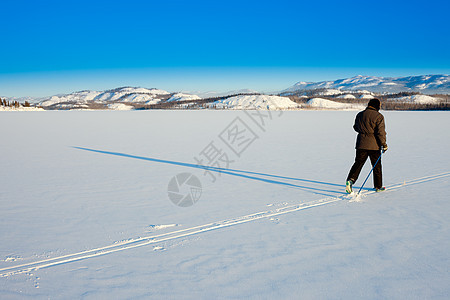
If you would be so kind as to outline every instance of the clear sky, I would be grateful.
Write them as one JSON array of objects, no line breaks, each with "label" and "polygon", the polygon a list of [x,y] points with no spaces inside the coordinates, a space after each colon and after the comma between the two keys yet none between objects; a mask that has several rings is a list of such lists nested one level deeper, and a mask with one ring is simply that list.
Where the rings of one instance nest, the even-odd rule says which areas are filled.
[{"label": "clear sky", "polygon": [[448,20],[449,0],[407,1],[285,1],[247,1],[243,0],[213,1],[178,1],[174,0],[156,1],[97,1],[93,0],[39,1],[1,0],[0,25],[0,96],[43,96],[86,89],[101,90],[125,85],[162,88],[171,91],[223,91],[247,88],[263,91],[274,91],[286,88],[298,81],[330,80],[357,75],[395,76],[450,73],[450,24]]}]

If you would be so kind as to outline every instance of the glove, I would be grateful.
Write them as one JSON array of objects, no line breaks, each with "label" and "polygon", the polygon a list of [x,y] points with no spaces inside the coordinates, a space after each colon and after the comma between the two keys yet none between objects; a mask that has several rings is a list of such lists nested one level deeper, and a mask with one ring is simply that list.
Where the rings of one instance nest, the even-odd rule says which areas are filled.
[{"label": "glove", "polygon": [[388,149],[388,147],[386,146],[382,146],[381,149],[382,153],[385,153]]}]

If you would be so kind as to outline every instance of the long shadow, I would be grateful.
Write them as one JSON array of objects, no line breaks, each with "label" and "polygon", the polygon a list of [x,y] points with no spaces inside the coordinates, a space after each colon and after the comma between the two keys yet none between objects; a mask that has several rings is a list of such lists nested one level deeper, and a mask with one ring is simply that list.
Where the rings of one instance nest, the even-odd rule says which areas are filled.
[{"label": "long shadow", "polygon": [[208,168],[213,168],[219,170],[226,170],[235,172],[251,174],[277,178],[305,182],[312,183],[324,185],[334,186],[342,188],[343,184],[338,184],[325,182],[313,180],[297,178],[271,174],[243,170],[233,169],[228,169],[216,167],[210,167]]},{"label": "long shadow", "polygon": [[139,156],[116,152],[99,150],[75,146],[73,148],[81,150],[104,154],[124,157],[149,161],[174,165],[193,168],[211,171],[214,172],[226,174],[273,184],[277,184],[299,189],[316,194],[334,197],[338,194],[342,194],[342,191],[330,190],[299,185],[281,181],[247,175],[246,174],[258,175],[291,180],[295,180],[319,184],[329,185],[342,187],[342,185],[311,180],[302,179],[283,176],[247,171],[222,168],[198,165],[194,164],[160,159],[147,157]]},{"label": "long shadow", "polygon": [[[264,176],[277,178],[291,180],[295,181],[299,181],[317,184],[333,186],[338,187],[342,189],[344,185],[343,184],[339,184],[326,182],[307,179],[303,179],[294,177],[290,177],[272,174],[250,171],[235,169],[231,169],[216,167],[211,166],[207,168],[210,169],[208,170],[215,169],[219,171],[224,170],[235,172]],[[367,190],[369,191],[373,189],[369,188],[364,188],[361,190]],[[355,189],[359,187],[355,186],[354,186]]]}]

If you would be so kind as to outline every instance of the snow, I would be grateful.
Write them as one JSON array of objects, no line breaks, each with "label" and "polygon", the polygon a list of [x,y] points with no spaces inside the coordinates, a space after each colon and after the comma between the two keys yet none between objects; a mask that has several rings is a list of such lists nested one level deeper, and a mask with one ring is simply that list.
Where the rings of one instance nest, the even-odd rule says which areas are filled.
[{"label": "snow", "polygon": [[13,107],[10,107],[0,106],[0,111],[44,111],[44,109],[43,108],[33,107],[25,107],[21,106],[17,108]]},{"label": "snow", "polygon": [[98,101],[101,102],[108,101],[112,101],[117,100],[123,96],[127,95],[126,94],[121,92],[105,92],[96,97],[97,102]]},{"label": "snow", "polygon": [[421,84],[416,85],[416,88],[422,90],[426,88],[427,86],[427,84],[425,83]]},{"label": "snow", "polygon": [[170,97],[167,101],[167,102],[178,101],[195,100],[200,100],[201,98],[199,96],[195,95],[180,93],[176,93]]},{"label": "snow", "polygon": [[181,93],[189,94],[193,94],[197,95],[201,98],[209,98],[220,97],[239,94],[260,94],[261,92],[256,90],[250,89],[240,89],[238,90],[233,90],[222,92],[224,91],[184,91]]},{"label": "snow", "polygon": [[46,99],[41,102],[41,106],[46,107],[57,104],[61,103],[70,102],[75,102],[79,104],[83,104],[93,100],[101,94],[101,92],[91,91],[83,91],[79,92],[75,92],[70,94],[60,95],[51,96],[50,98]]},{"label": "snow", "polygon": [[393,100],[404,102],[410,102],[420,104],[435,104],[440,102],[439,99],[426,95],[414,95],[410,96],[402,97],[394,99]]},{"label": "snow", "polygon": [[375,97],[369,94],[364,94],[362,95],[358,98],[363,99],[370,99],[368,100],[375,98]]},{"label": "snow", "polygon": [[166,91],[158,89],[137,88],[131,87],[122,87],[114,90],[102,91],[84,91],[67,94],[52,96],[39,102],[43,107],[47,107],[62,103],[67,103],[66,106],[71,104],[78,107],[80,104],[112,102],[116,101],[129,102],[133,102],[137,103],[142,102],[152,102],[152,104],[159,102],[160,101],[153,98],[163,95],[167,95],[170,94]]},{"label": "snow", "polygon": [[[351,127],[357,111],[175,111],[152,110],[148,111],[54,111],[0,114],[0,127],[4,128],[0,142],[0,299],[36,298],[41,299],[127,299],[131,298],[174,299],[229,299],[446,299],[450,293],[450,242],[449,238],[450,226],[448,193],[450,186],[448,151],[450,118],[447,112],[383,112],[386,119],[389,149],[383,157],[384,180],[388,190],[382,193],[366,194],[358,203],[343,195],[345,178],[354,158],[355,133]],[[202,195],[198,202],[189,207],[178,207],[169,200],[167,190],[169,181],[180,172],[191,172],[202,181]],[[228,168],[259,173],[223,172],[213,183],[210,173],[192,166],[205,150],[212,143],[232,160]],[[258,136],[239,156],[232,152],[219,137],[236,121],[241,120]],[[366,164],[356,185],[360,185],[370,170]],[[74,147],[108,151],[101,153]],[[372,187],[370,179],[365,187]]]},{"label": "snow", "polygon": [[255,109],[268,110],[291,109],[299,107],[297,104],[286,97],[263,95],[242,95],[219,100],[214,102],[209,105],[213,105],[219,108],[225,108],[234,110],[239,109]]},{"label": "snow", "polygon": [[142,88],[136,87],[138,88],[130,87],[123,87],[125,88],[120,88],[119,91],[124,94],[142,94],[161,95],[167,95],[170,93],[164,90],[153,88],[152,89]]},{"label": "snow", "polygon": [[356,104],[341,103],[321,98],[313,98],[309,100],[308,100],[306,104],[308,107],[322,109],[345,109],[343,110],[350,109],[361,109],[365,108],[362,105]]},{"label": "snow", "polygon": [[338,95],[342,94],[342,91],[338,89],[327,89],[323,92],[319,93],[321,95],[327,96]]},{"label": "snow", "polygon": [[428,75],[401,77],[387,77],[365,76],[359,75],[350,78],[340,79],[332,81],[310,82],[299,82],[284,90],[283,92],[290,92],[307,89],[308,90],[322,88],[336,89],[357,91],[363,89],[373,92],[381,93],[384,92],[390,92],[395,93],[403,91],[419,91],[430,94],[437,93],[450,93],[450,75]]},{"label": "snow", "polygon": [[150,105],[159,103],[162,101],[159,99],[151,99],[147,101],[146,100],[145,104]]},{"label": "snow", "polygon": [[139,103],[144,102],[153,104],[156,103],[160,102],[160,100],[156,99],[154,99],[152,95],[146,94],[132,94],[127,96],[121,101],[126,102]]},{"label": "snow", "polygon": [[108,104],[108,108],[112,110],[133,110],[134,108],[133,106],[122,104],[124,103],[114,103],[112,104]]},{"label": "snow", "polygon": [[153,231],[165,229],[178,226],[180,225],[176,224],[169,224],[163,225],[165,224],[161,224],[159,225],[149,225],[150,231]]},{"label": "snow", "polygon": [[364,94],[373,94],[369,91],[365,90],[360,90],[357,92]]},{"label": "snow", "polygon": [[343,99],[356,99],[356,96],[355,96],[351,94],[347,94],[339,96],[336,98]]},{"label": "snow", "polygon": [[148,101],[155,96],[162,95],[166,95],[170,94],[166,91],[157,89],[135,88],[127,87],[125,88],[120,88],[109,92],[105,92],[98,96],[95,100],[102,101],[114,101],[121,100],[126,102],[130,100],[133,102],[143,102]]}]

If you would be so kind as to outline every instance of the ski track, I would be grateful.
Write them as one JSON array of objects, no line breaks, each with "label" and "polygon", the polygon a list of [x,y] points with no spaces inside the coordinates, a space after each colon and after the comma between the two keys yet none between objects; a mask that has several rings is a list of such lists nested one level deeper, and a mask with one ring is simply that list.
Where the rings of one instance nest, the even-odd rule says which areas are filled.
[{"label": "ski track", "polygon": [[[297,211],[321,206],[345,200],[356,201],[354,195],[343,195],[336,197],[329,197],[313,201],[255,213],[247,215],[197,226],[156,235],[152,235],[135,239],[131,239],[116,243],[107,246],[70,254],[28,263],[21,264],[0,269],[0,277],[6,277],[38,270],[104,255],[158,243],[177,239],[215,230],[267,218],[285,214]],[[422,183],[450,176],[450,172],[447,172],[438,174],[422,177],[387,187],[387,192],[408,186]],[[374,191],[361,192],[362,198],[377,192]]]}]

